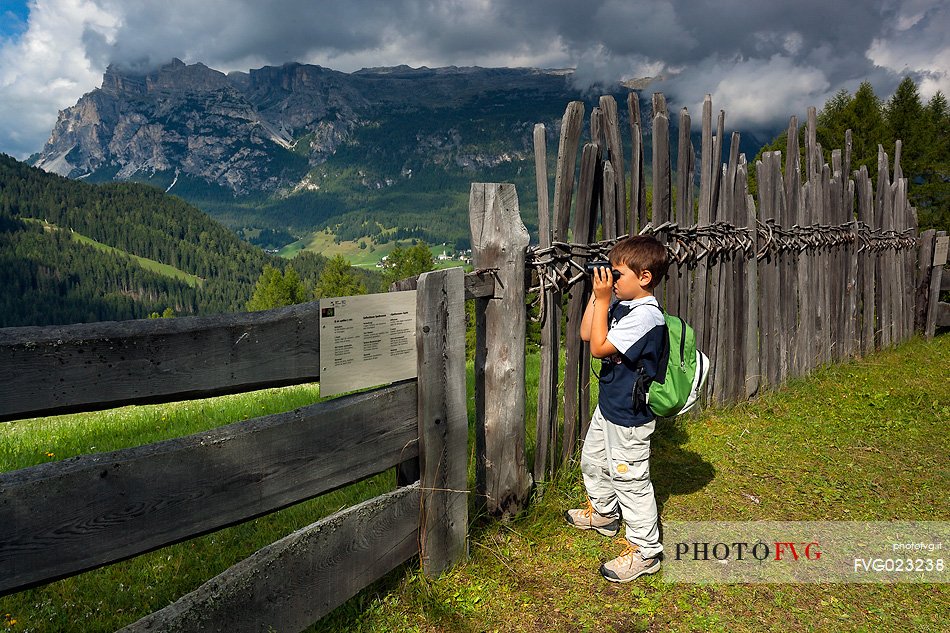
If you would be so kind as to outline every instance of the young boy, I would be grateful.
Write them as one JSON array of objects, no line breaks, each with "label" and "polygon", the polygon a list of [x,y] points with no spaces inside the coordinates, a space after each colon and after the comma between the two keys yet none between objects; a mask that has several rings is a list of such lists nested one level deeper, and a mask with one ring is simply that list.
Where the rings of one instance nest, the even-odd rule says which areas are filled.
[{"label": "young boy", "polygon": [[[609,537],[617,534],[622,520],[626,527],[626,546],[619,556],[601,566],[600,573],[610,582],[626,582],[659,569],[662,546],[659,540],[657,507],[649,474],[650,437],[655,427],[655,416],[645,400],[650,384],[656,376],[664,376],[669,356],[665,319],[652,292],[667,272],[669,264],[666,248],[652,236],[635,236],[622,239],[609,253],[610,264],[619,275],[615,282],[608,268],[596,268],[593,277],[593,292],[580,325],[581,340],[589,341],[591,354],[602,361],[598,403],[584,441],[581,465],[588,501],[588,508],[568,510],[565,515],[567,522],[578,529],[592,529]],[[617,299],[611,302],[612,290]]]}]

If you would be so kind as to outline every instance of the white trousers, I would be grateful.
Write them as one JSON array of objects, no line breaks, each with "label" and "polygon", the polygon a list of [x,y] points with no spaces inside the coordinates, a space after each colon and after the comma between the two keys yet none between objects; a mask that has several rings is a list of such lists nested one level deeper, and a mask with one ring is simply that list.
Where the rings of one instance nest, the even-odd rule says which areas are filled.
[{"label": "white trousers", "polygon": [[649,470],[650,438],[655,428],[656,420],[638,427],[626,427],[614,424],[605,419],[598,407],[594,412],[583,446],[581,468],[587,493],[595,510],[600,514],[609,517],[621,516],[626,528],[626,539],[631,543],[639,546],[641,555],[645,558],[655,557],[663,551],[659,538],[657,507]]}]

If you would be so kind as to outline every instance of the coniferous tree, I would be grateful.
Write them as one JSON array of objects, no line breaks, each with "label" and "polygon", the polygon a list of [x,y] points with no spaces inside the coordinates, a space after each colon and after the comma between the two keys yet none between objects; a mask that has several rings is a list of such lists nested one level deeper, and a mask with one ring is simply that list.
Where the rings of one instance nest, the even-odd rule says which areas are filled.
[{"label": "coniferous tree", "polygon": [[902,142],[902,169],[909,174],[919,174],[921,170],[921,161],[931,140],[927,138],[929,120],[925,115],[916,85],[911,78],[905,77],[884,107],[884,113],[889,135],[888,146],[892,146],[899,138]]},{"label": "coniferous tree", "polygon": [[342,255],[337,255],[328,260],[320,276],[316,286],[315,293],[317,298],[339,297],[346,296],[362,295],[367,293],[365,284],[357,277],[349,263]]},{"label": "coniferous tree", "polygon": [[259,311],[306,302],[308,300],[306,288],[293,268],[288,267],[285,272],[268,264],[264,269],[256,285],[252,296],[246,305],[247,311]]},{"label": "coniferous tree", "polygon": [[424,241],[404,249],[400,245],[393,249],[386,262],[386,268],[384,274],[386,280],[390,283],[411,277],[433,270],[435,266],[431,251]]}]

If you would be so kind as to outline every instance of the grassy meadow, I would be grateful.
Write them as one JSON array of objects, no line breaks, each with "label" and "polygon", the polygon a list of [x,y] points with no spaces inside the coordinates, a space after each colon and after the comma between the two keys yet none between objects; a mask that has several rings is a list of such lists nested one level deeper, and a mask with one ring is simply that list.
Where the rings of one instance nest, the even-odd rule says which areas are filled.
[{"label": "grassy meadow", "polygon": [[[950,334],[926,342],[918,338],[892,350],[817,371],[814,375],[740,405],[694,415],[659,427],[654,437],[652,471],[662,520],[950,520]],[[614,541],[564,525],[563,510],[583,503],[584,492],[576,462],[553,481],[538,482],[529,509],[510,523],[497,523],[471,508],[470,557],[436,580],[424,578],[415,560],[386,576],[308,630],[315,631],[797,631],[944,631],[950,616],[950,589],[947,585],[863,584],[688,585],[664,582],[663,572],[623,585],[607,584],[597,573],[598,565],[618,553]],[[0,599],[0,631],[111,631],[167,604],[264,545],[342,507],[392,488],[395,477],[389,473],[286,510],[85,574]],[[319,399],[318,387],[310,385],[184,403],[137,407],[0,424],[0,469],[10,470],[85,453],[106,451],[192,433],[244,419],[307,405]],[[528,353],[528,457],[531,464],[538,355]]]},{"label": "grassy meadow", "polygon": [[[277,253],[282,257],[291,258],[301,251],[309,251],[317,253],[329,258],[341,254],[352,266],[364,268],[373,268],[382,257],[387,256],[398,246],[405,248],[412,245],[411,240],[399,240],[376,245],[372,245],[368,238],[355,241],[349,240],[343,240],[337,243],[333,234],[325,231],[319,231],[310,234],[303,238],[284,247]],[[429,245],[437,268],[442,268],[465,265],[460,260],[447,260],[439,261],[437,257],[445,251],[449,253],[453,252],[453,247],[448,245]],[[360,242],[366,244],[365,248],[360,248]]]}]

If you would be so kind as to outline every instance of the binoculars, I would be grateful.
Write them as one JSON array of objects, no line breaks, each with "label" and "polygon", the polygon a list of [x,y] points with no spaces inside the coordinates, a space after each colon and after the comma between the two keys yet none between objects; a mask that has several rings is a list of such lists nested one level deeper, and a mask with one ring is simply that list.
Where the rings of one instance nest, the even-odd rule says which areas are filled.
[{"label": "binoculars", "polygon": [[586,264],[585,268],[586,272],[589,276],[593,277],[595,273],[595,269],[601,267],[609,269],[614,281],[620,278],[620,272],[613,268],[612,267],[609,261],[601,260],[597,261],[592,261]]}]

